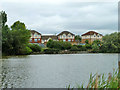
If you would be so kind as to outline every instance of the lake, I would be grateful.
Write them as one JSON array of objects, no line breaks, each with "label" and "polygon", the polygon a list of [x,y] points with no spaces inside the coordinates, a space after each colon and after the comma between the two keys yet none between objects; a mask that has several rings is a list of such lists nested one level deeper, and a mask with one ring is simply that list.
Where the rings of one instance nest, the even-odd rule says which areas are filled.
[{"label": "lake", "polygon": [[0,82],[2,87],[6,87],[11,88],[9,87],[20,88],[65,88],[70,84],[72,88],[73,86],[75,87],[79,84],[85,83],[83,84],[87,85],[89,79],[90,73],[96,74],[95,73],[101,74],[105,73],[106,75],[113,72],[113,68],[117,69],[118,67],[118,54],[55,54],[57,55],[51,54],[53,55],[37,55],[19,56],[13,56],[5,58],[1,60],[0,59],[0,63],[2,63],[2,67],[1,71],[2,77],[1,82]]}]

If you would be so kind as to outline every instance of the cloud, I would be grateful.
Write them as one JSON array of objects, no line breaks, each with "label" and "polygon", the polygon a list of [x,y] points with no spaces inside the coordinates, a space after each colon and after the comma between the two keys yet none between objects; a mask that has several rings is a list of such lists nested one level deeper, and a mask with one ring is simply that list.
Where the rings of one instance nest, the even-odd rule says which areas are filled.
[{"label": "cloud", "polygon": [[95,2],[75,2],[74,0],[70,0],[69,2],[66,0],[58,0],[54,2],[54,0],[53,0],[50,2],[47,0],[40,0],[36,2],[33,2],[33,0],[28,1],[26,0],[18,0],[20,1],[14,0],[5,0],[1,2],[2,6],[2,10],[5,10],[8,16],[8,21],[7,23],[9,26],[13,24],[13,22],[17,21],[18,20],[25,23],[28,29],[33,29],[38,31],[42,33],[58,33],[64,30],[70,30],[70,31],[75,33],[76,34],[80,34],[85,32],[89,30],[95,30],[104,34],[119,30],[118,29],[117,26],[118,19],[117,17],[118,15],[117,8],[117,2],[99,2],[101,3]]}]

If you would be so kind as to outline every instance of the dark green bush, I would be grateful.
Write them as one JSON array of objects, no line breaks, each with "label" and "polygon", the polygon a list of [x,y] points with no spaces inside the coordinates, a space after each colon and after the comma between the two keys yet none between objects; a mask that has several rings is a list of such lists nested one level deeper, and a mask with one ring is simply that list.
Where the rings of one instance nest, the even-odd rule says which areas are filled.
[{"label": "dark green bush", "polygon": [[31,54],[32,52],[32,50],[28,47],[23,48],[20,52],[20,54],[25,55]]},{"label": "dark green bush", "polygon": [[46,54],[59,54],[57,53],[61,50],[53,48],[48,48],[50,49],[45,49],[44,52]]},{"label": "dark green bush", "polygon": [[76,47],[78,46],[72,46],[70,50],[71,51],[78,51],[80,50]]},{"label": "dark green bush", "polygon": [[67,48],[67,50],[71,48],[71,43],[69,42],[57,41],[49,40],[47,43],[47,47],[51,48],[55,48],[61,50],[66,50]]},{"label": "dark green bush", "polygon": [[91,44],[87,44],[84,46],[88,49],[92,49],[92,48]]},{"label": "dark green bush", "polygon": [[82,48],[82,45],[77,45],[77,48]]},{"label": "dark green bush", "polygon": [[40,52],[41,50],[41,46],[40,46],[37,44],[30,44],[27,46],[31,49],[32,49],[33,52]]},{"label": "dark green bush", "polygon": [[86,51],[87,49],[84,44],[81,48],[81,51]]}]

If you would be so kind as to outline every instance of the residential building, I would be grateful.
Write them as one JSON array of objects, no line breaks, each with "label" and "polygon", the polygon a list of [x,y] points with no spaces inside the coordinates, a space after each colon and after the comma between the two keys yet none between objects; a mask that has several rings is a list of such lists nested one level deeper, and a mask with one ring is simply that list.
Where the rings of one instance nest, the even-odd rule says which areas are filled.
[{"label": "residential building", "polygon": [[74,44],[75,42],[75,34],[72,33],[68,31],[64,31],[60,33],[57,35],[59,41],[62,40],[63,42],[67,41],[72,43],[70,44]]},{"label": "residential building", "polygon": [[58,41],[58,37],[55,35],[42,35],[42,42],[41,43],[45,45],[47,44],[47,42],[51,39],[54,41]]},{"label": "residential building", "polygon": [[30,43],[36,43],[40,44],[41,42],[41,33],[38,32],[34,30],[30,30],[31,34]]},{"label": "residential building", "polygon": [[89,32],[82,34],[81,37],[82,38],[81,43],[84,44],[86,40],[88,40],[90,44],[95,40],[99,40],[102,41],[102,39],[103,35],[94,31],[89,31]]}]

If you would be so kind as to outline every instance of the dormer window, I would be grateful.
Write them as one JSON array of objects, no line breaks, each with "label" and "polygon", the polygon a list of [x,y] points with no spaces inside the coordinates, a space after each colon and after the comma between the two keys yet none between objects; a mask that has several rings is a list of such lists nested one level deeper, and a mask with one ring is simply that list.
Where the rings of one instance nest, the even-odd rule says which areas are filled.
[{"label": "dormer window", "polygon": [[60,36],[60,40],[62,38],[61,34]]},{"label": "dormer window", "polygon": [[34,34],[35,37],[37,37],[37,34]]},{"label": "dormer window", "polygon": [[64,39],[66,36],[64,33],[63,35]]}]

